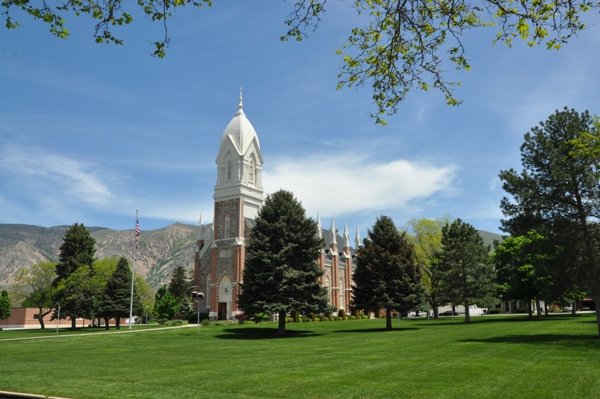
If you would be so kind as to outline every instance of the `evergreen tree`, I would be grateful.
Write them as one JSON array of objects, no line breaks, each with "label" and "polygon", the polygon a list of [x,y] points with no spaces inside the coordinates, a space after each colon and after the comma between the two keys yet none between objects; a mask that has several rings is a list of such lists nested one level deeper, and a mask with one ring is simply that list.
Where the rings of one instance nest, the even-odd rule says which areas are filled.
[{"label": "evergreen tree", "polygon": [[376,311],[380,309],[386,309],[386,329],[392,329],[392,311],[406,312],[422,304],[425,300],[424,291],[422,287],[422,275],[415,258],[414,246],[408,241],[405,233],[400,234],[390,217],[382,216],[376,220],[372,230],[368,230],[368,237],[363,240],[364,247],[360,248],[356,257],[356,269],[353,276],[354,283],[352,304],[354,308]]},{"label": "evergreen tree", "polygon": [[324,273],[316,262],[323,245],[323,241],[316,236],[317,226],[315,221],[306,217],[304,208],[291,192],[281,190],[268,196],[256,219],[256,224],[252,231],[247,249],[242,291],[238,298],[238,305],[248,315],[263,313],[270,314],[279,313],[278,335],[285,335],[285,319],[287,314],[294,311],[307,314],[324,312],[329,309],[326,287],[322,287],[319,279]]},{"label": "evergreen tree", "polygon": [[172,273],[170,282],[168,287],[168,291],[177,299],[180,304],[183,300],[191,295],[191,291],[192,283],[187,279],[186,272],[183,266],[177,266]]},{"label": "evergreen tree", "polygon": [[[591,115],[586,111],[581,113],[566,108],[556,112],[525,136],[521,151],[523,170],[519,173],[512,169],[500,172],[503,188],[512,198],[502,198],[501,209],[507,219],[502,220],[503,229],[514,236],[526,234],[530,229],[536,229],[546,236],[563,243],[571,242],[578,251],[572,251],[572,245],[563,246],[573,257],[560,265],[565,269],[559,274],[568,280],[573,280],[575,285],[568,281],[560,286],[580,287],[594,298],[596,306],[597,326],[600,335],[600,264],[598,260],[600,251],[595,225],[600,215],[600,186],[597,181],[600,176],[600,119]],[[578,290],[569,288],[572,293]]]},{"label": "evergreen tree", "polygon": [[7,291],[5,290],[0,290],[0,320],[4,320],[8,319],[11,315],[11,302]]},{"label": "evergreen tree", "polygon": [[154,315],[158,318],[161,323],[166,319],[172,318],[179,310],[179,304],[176,298],[169,292],[164,284],[157,292],[155,296]]},{"label": "evergreen tree", "polygon": [[[104,290],[100,304],[100,313],[105,319],[116,318],[116,328],[120,330],[120,318],[129,317],[130,313],[131,293],[131,268],[126,258],[121,256],[114,272],[108,281]],[[142,313],[141,303],[134,287],[134,314],[139,315]],[[109,328],[108,321],[105,329]]]},{"label": "evergreen tree", "polygon": [[495,274],[493,266],[488,261],[490,248],[485,246],[482,238],[474,227],[459,218],[442,228],[442,244],[443,248],[438,263],[443,271],[442,286],[445,296],[453,302],[463,303],[465,307],[465,322],[470,323],[469,305],[473,304],[477,301],[489,302],[496,290],[494,282]]},{"label": "evergreen tree", "polygon": [[[57,277],[54,285],[57,286],[62,282],[63,287],[69,286],[74,289],[72,280],[68,285],[66,280],[81,266],[86,266],[91,268],[94,262],[95,248],[95,240],[84,225],[75,223],[66,232],[59,250],[59,262],[56,267],[56,271]],[[80,306],[83,302],[80,300],[77,301],[67,300],[66,295],[73,299],[74,292],[62,290],[56,290],[54,301],[61,304],[61,313],[71,316],[72,328],[75,328],[75,318],[85,316],[85,309]],[[76,306],[72,308],[69,306]]]}]

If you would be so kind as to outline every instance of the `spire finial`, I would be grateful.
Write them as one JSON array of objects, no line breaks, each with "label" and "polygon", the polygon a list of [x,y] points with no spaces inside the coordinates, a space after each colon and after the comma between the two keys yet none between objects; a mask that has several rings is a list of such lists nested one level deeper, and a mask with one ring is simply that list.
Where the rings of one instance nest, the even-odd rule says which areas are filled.
[{"label": "spire finial", "polygon": [[332,244],[337,244],[337,231],[335,227],[334,217],[332,216],[331,224],[331,228],[330,228],[332,235]]},{"label": "spire finial", "polygon": [[243,113],[243,109],[242,94],[242,87],[240,87],[240,94],[238,108],[238,114]]},{"label": "spire finial", "polygon": [[318,238],[322,238],[322,226],[320,218],[320,214],[318,211],[317,220],[317,236]]},{"label": "spire finial", "polygon": [[350,248],[349,238],[349,234],[347,222],[345,222],[344,233],[344,247]]},{"label": "spire finial", "polygon": [[200,217],[198,225],[198,230],[197,239],[200,240],[204,240],[204,227],[202,210],[200,216]]}]

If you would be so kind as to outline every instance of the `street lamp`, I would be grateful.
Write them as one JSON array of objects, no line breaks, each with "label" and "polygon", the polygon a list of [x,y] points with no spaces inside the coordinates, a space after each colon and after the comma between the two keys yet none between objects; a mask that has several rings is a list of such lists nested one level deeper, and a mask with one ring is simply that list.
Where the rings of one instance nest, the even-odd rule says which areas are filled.
[{"label": "street lamp", "polygon": [[197,311],[197,318],[198,316],[197,323],[197,333],[199,334],[200,325],[199,314],[200,316],[199,307],[199,301],[203,299],[204,299],[204,293],[202,292],[193,291],[192,293],[192,297],[195,302],[196,302],[197,306],[196,305]]},{"label": "street lamp", "polygon": [[58,310],[57,325],[56,332],[58,335],[58,331],[60,319],[60,306],[59,302],[56,302],[55,306]]}]

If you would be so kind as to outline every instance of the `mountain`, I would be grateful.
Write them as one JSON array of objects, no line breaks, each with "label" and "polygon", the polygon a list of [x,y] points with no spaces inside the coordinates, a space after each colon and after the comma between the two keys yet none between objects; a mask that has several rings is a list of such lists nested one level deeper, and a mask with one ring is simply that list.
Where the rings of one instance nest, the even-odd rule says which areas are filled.
[{"label": "mountain", "polygon": [[492,250],[494,249],[493,242],[494,240],[501,241],[503,240],[503,236],[499,234],[486,231],[482,230],[478,230],[479,235],[483,238],[485,245],[491,245]]},{"label": "mountain", "polygon": [[[136,256],[136,272],[140,274],[155,288],[169,281],[171,273],[175,267],[180,265],[190,271],[194,266],[194,249],[196,237],[196,226],[176,223],[157,230],[141,231]],[[60,246],[65,233],[69,226],[57,226],[48,228],[37,226],[14,224],[0,224],[0,287],[7,287],[12,285],[12,279],[18,268],[31,265],[38,262],[47,261],[57,262]],[[128,260],[133,258],[134,240],[134,234],[133,230],[118,231],[102,227],[87,227],[91,234],[96,240],[96,258],[127,256]]]}]

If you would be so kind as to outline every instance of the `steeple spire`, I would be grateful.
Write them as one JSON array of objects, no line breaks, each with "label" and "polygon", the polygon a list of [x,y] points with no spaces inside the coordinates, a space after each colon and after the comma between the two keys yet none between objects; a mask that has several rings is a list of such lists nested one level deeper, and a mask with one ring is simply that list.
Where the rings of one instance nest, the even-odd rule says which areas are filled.
[{"label": "steeple spire", "polygon": [[204,240],[204,229],[203,216],[202,211],[201,211],[198,227],[197,240]]},{"label": "steeple spire", "polygon": [[239,99],[238,110],[236,114],[236,115],[240,115],[244,113],[243,109],[242,96],[242,87],[240,87],[240,95]]},{"label": "steeple spire", "polygon": [[332,244],[336,244],[337,246],[337,234],[335,226],[334,218],[332,215],[331,226],[330,230],[332,234]]},{"label": "steeple spire", "polygon": [[345,222],[344,235],[344,247],[349,248],[350,248],[349,238],[349,234],[347,222]]},{"label": "steeple spire", "polygon": [[322,226],[320,218],[320,215],[318,211],[317,222],[317,236],[318,238],[322,238]]},{"label": "steeple spire", "polygon": [[355,249],[358,249],[360,245],[361,239],[360,241],[360,237],[359,228],[357,224],[356,230],[355,245]]}]

